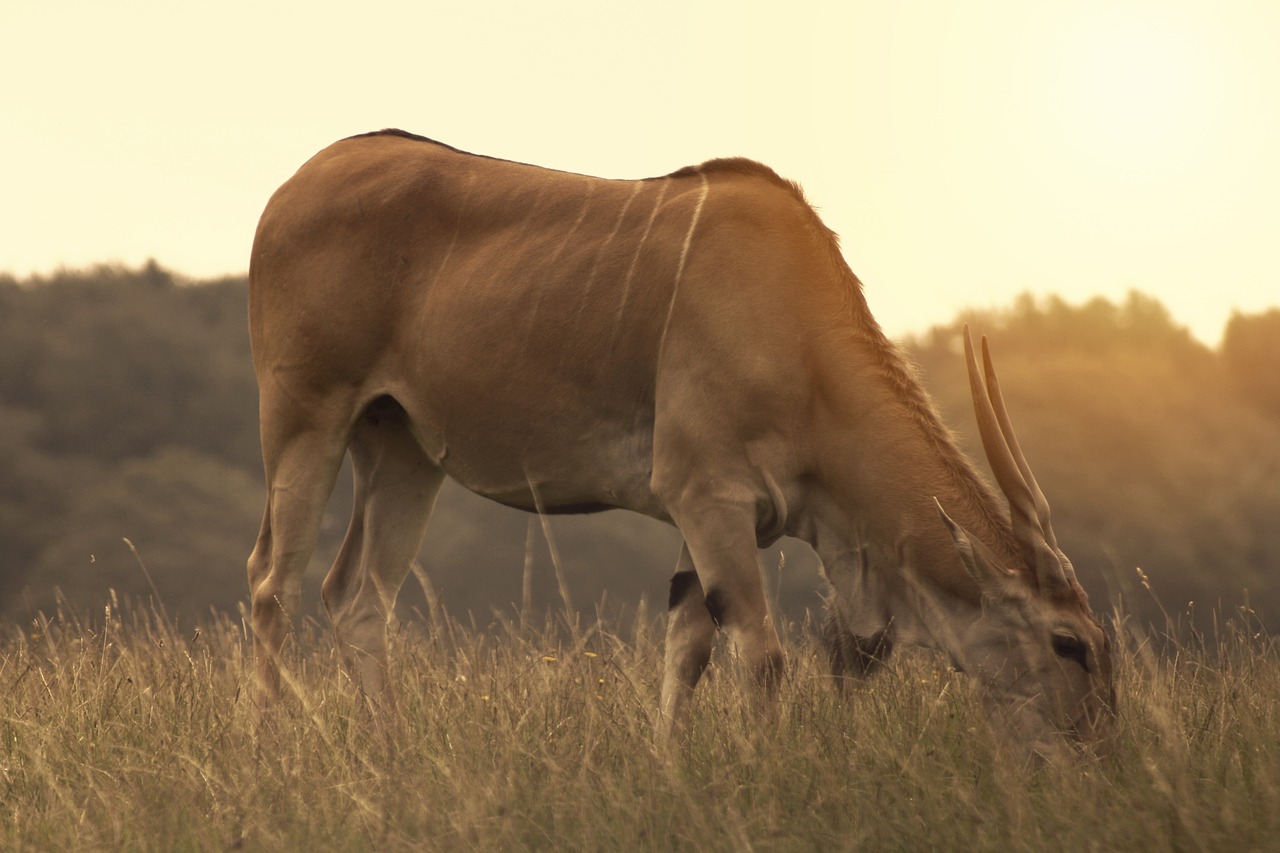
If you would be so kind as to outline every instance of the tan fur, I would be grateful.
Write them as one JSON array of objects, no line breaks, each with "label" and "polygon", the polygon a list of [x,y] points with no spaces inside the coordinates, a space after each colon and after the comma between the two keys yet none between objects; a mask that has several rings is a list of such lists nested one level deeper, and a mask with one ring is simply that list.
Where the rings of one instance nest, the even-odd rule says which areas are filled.
[{"label": "tan fur", "polygon": [[[782,653],[762,588],[757,546],[789,533],[813,544],[826,568],[840,630],[861,639],[843,644],[853,650],[913,642],[940,647],[990,687],[993,706],[1043,709],[1017,715],[1016,737],[1037,744],[1095,714],[1093,696],[1111,680],[1101,633],[1082,600],[1043,595],[1023,555],[1030,552],[937,415],[905,359],[880,331],[835,241],[796,186],[751,160],[717,160],[645,181],[610,181],[472,155],[399,131],[343,139],[315,156],[271,198],[258,227],[250,269],[250,327],[260,391],[268,506],[249,568],[261,698],[268,703],[278,691],[277,665],[332,481],[347,450],[355,462],[356,504],[347,537],[322,590],[341,645],[370,697],[385,696],[385,621],[420,543],[442,477],[509,505],[546,512],[625,508],[676,524],[686,539],[672,596],[661,707],[664,734],[677,724],[719,628],[728,635],[745,666],[770,685],[782,669]],[[1050,630],[1071,631],[1089,647],[1096,676],[1074,681],[1048,650]]]}]

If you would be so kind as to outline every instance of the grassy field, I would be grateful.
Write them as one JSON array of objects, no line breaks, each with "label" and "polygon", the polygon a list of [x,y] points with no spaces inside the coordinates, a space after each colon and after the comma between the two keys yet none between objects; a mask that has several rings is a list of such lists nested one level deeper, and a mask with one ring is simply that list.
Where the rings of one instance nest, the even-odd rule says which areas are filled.
[{"label": "grassy field", "polygon": [[404,625],[395,639],[393,677],[400,699],[398,711],[375,726],[339,666],[327,629],[311,621],[300,628],[289,699],[257,724],[246,697],[250,644],[238,619],[181,627],[147,609],[113,608],[89,618],[58,617],[45,626],[10,626],[0,642],[0,850],[556,849],[561,850],[1280,850],[1280,648],[1255,630],[1249,613],[1238,614],[1211,637],[1161,645],[1125,628],[1119,642],[1119,732],[1111,755],[1070,766],[1022,770],[996,751],[968,683],[925,654],[903,656],[875,680],[842,695],[825,675],[821,652],[797,629],[789,649],[791,671],[774,709],[747,708],[731,662],[719,658],[699,691],[689,738],[673,757],[659,757],[650,744],[660,671],[660,621],[640,618],[624,638],[600,629],[539,629],[512,624],[483,632],[442,618]]}]

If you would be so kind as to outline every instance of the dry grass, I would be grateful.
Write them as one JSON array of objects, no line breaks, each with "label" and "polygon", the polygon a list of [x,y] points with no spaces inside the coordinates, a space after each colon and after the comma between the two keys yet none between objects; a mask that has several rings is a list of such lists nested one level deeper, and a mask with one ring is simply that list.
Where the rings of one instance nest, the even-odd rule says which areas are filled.
[{"label": "dry grass", "polygon": [[179,628],[147,609],[111,610],[93,620],[59,617],[36,630],[11,628],[0,644],[0,849],[258,850],[583,849],[725,850],[892,849],[1079,850],[1280,849],[1280,659],[1274,641],[1252,632],[1247,612],[1209,640],[1169,646],[1162,654],[1127,630],[1120,645],[1120,729],[1112,755],[1075,766],[1020,770],[999,757],[966,682],[926,655],[906,656],[866,686],[842,695],[823,673],[821,653],[806,639],[792,643],[790,675],[773,710],[750,710],[731,667],[719,660],[699,692],[688,742],[668,760],[650,746],[661,659],[656,627],[644,623],[626,640],[600,629],[573,634],[515,625],[482,632],[446,619],[404,627],[397,635],[393,676],[400,699],[398,710],[375,724],[339,667],[326,629],[304,625],[292,673],[293,697],[256,724],[245,697],[250,646],[238,621],[217,618],[198,628]]}]

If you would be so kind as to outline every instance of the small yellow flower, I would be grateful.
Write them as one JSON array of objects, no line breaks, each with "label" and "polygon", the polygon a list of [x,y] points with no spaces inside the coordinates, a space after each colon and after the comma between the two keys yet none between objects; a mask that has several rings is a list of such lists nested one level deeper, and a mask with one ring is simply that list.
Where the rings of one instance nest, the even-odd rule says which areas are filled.
[{"label": "small yellow flower", "polygon": [[550,655],[544,655],[543,658],[544,662],[553,663],[557,662],[557,657]]},{"label": "small yellow flower", "polygon": [[487,702],[491,701],[491,699],[490,695],[486,694],[485,694],[480,697],[482,701]]}]

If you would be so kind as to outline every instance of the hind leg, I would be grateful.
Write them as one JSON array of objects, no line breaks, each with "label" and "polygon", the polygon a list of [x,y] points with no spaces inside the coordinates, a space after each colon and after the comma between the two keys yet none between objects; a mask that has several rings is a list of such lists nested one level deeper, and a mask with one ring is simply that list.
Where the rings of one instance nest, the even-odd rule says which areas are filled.
[{"label": "hind leg", "polygon": [[350,449],[353,462],[355,489],[352,519],[338,557],[323,583],[322,595],[347,667],[367,697],[390,700],[386,679],[387,626],[399,590],[420,547],[430,514],[443,479],[443,472],[426,457],[410,432],[406,415],[394,401],[386,400],[374,403],[356,425]]},{"label": "hind leg", "polygon": [[264,393],[262,404],[262,446],[268,490],[267,505],[257,543],[247,565],[251,602],[251,626],[254,636],[256,678],[255,691],[259,704],[272,704],[278,696],[280,675],[278,661],[300,602],[302,578],[315,545],[326,503],[345,453],[347,425],[339,407],[331,407],[326,418],[325,406],[317,406],[313,414],[304,416],[283,394],[284,406]]}]

